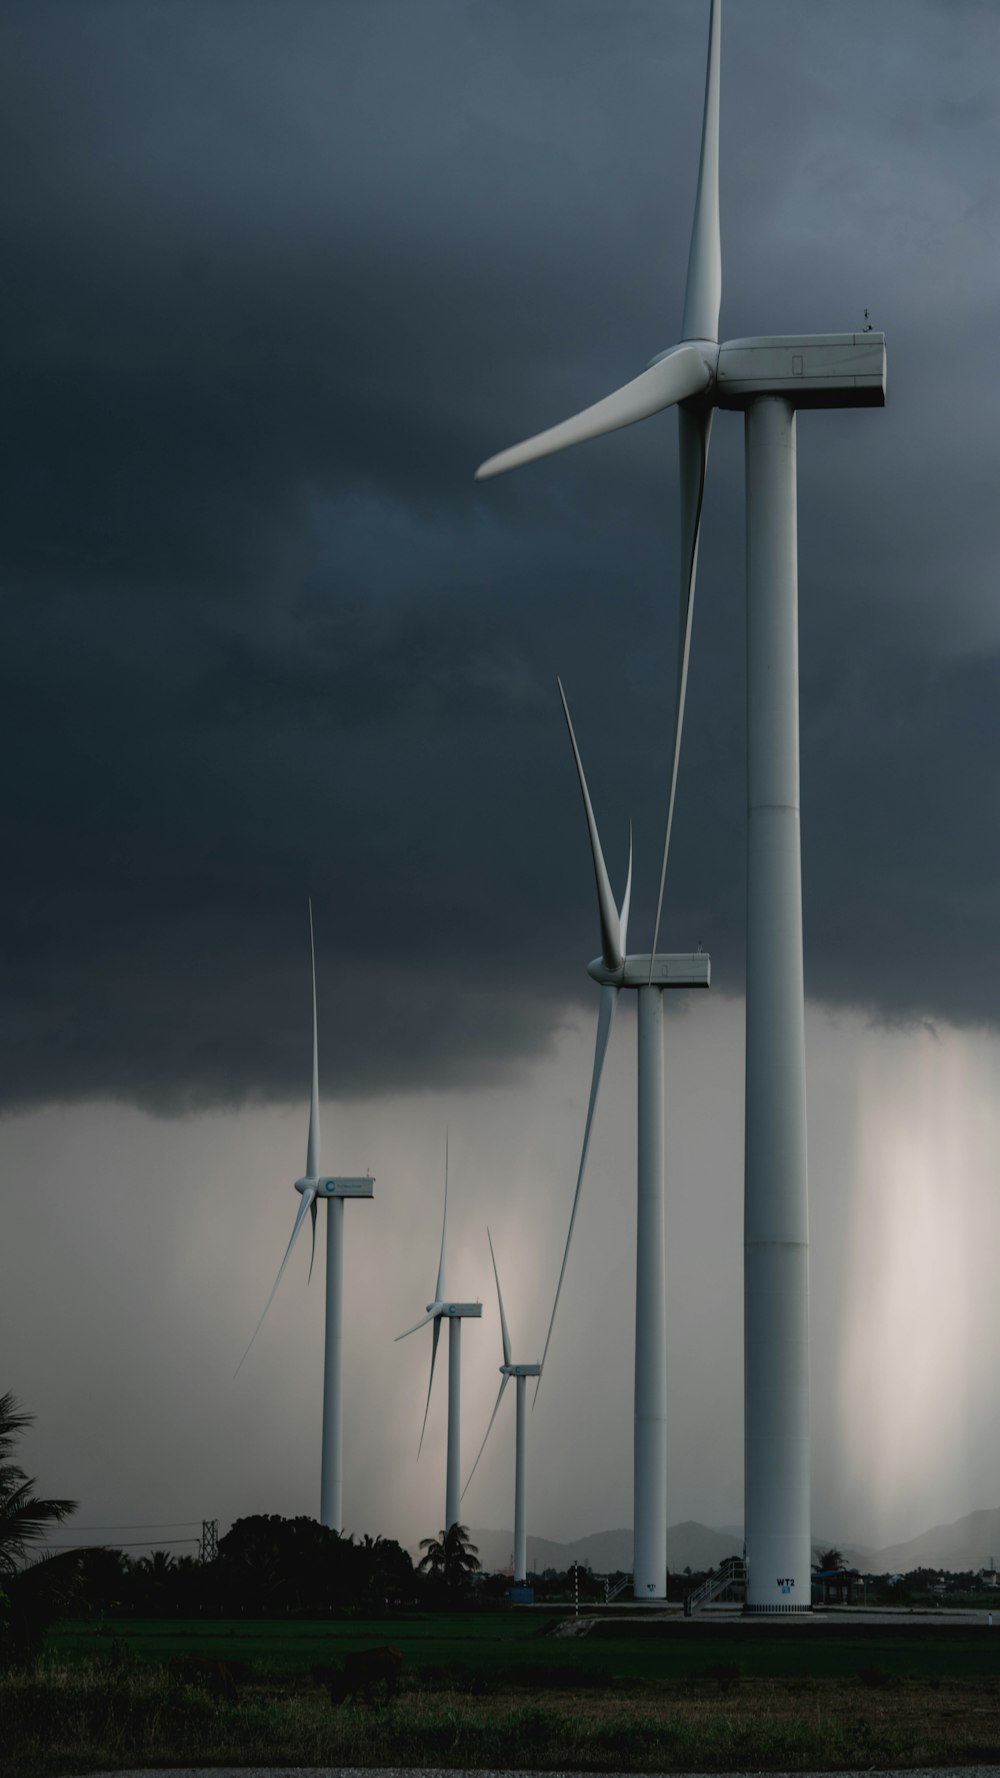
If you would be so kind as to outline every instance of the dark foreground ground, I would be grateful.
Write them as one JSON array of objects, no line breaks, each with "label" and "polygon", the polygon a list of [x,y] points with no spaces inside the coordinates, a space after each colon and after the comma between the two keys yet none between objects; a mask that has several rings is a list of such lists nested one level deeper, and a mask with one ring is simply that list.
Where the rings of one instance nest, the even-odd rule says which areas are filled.
[{"label": "dark foreground ground", "polygon": [[[708,1773],[1000,1769],[1000,1623],[991,1631],[983,1616],[860,1622],[838,1617],[769,1625],[621,1613],[586,1622],[545,1613],[408,1616],[374,1623],[164,1623],[66,1624],[53,1634],[45,1658],[29,1673],[8,1676],[0,1688],[0,1769],[6,1778],[49,1778],[140,1770],[537,1772]],[[341,1662],[346,1653],[388,1644],[403,1652],[403,1681],[393,1702],[375,1695],[335,1706],[311,1669]]]}]

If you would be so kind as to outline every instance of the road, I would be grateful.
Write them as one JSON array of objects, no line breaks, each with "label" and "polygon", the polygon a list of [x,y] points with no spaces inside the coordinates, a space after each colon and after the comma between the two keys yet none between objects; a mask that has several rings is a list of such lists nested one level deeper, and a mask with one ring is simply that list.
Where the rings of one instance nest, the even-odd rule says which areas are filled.
[{"label": "road", "polygon": [[[413,1768],[317,1768],[313,1767],[201,1768],[180,1768],[135,1769],[125,1772],[89,1773],[78,1778],[596,1778],[593,1773],[533,1773],[495,1769],[484,1770]],[[966,1766],[904,1769],[881,1772],[870,1769],[854,1772],[837,1771],[836,1778],[1000,1778],[1000,1766]],[[746,1778],[746,1774],[657,1774],[643,1774],[641,1778]],[[833,1778],[828,1772],[795,1773],[792,1778]],[[755,1771],[752,1778],[788,1778],[784,1773]],[[633,1774],[611,1774],[601,1778],[636,1778]]]}]

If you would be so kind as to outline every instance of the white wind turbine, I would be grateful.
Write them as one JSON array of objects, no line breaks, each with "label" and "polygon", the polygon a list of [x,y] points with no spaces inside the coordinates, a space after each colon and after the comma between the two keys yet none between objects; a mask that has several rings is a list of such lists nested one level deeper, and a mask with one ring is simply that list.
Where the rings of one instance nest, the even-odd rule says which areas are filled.
[{"label": "white wind turbine", "polygon": [[512,1351],[491,1236],[487,1231],[496,1284],[500,1319],[503,1362],[499,1368],[502,1380],[485,1436],[462,1496],[468,1491],[489,1437],[508,1381],[513,1377],[516,1382],[515,1492],[514,1515],[514,1582],[521,1585],[527,1578],[527,1546],[525,1504],[525,1466],[526,1460],[525,1391],[526,1379],[531,1376],[541,1377],[542,1365],[537,1363],[515,1363],[512,1359]]},{"label": "white wind turbine", "polygon": [[575,1225],[601,1077],[621,988],[635,989],[638,1002],[637,1213],[634,1398],[634,1518],[633,1591],[636,1598],[659,1601],[666,1597],[666,1331],[664,1130],[664,1071],[662,993],[668,989],[709,988],[711,963],[707,953],[626,955],[627,933],[632,880],[631,842],[625,891],[620,911],[616,908],[581,759],[561,681],[559,690],[576,766],[588,828],[598,896],[602,954],[589,965],[589,974],[602,985],[591,1088],[571,1217],[542,1362],[547,1358]]},{"label": "white wind turbine", "polygon": [[419,1459],[426,1428],[442,1319],[449,1321],[449,1354],[445,1530],[458,1521],[460,1501],[460,1411],[461,1379],[461,1323],[463,1318],[482,1318],[481,1303],[464,1303],[445,1300],[445,1271],[448,1195],[448,1139],[446,1135],[444,1210],[439,1264],[433,1302],[427,1304],[427,1313],[412,1327],[396,1338],[397,1343],[430,1322],[433,1326],[430,1377],[418,1450]]},{"label": "white wind turbine", "polygon": [[798,408],[882,406],[885,398],[885,340],[878,332],[746,338],[717,343],[722,281],[718,186],[721,0],[712,0],[699,172],[680,343],[657,355],[637,378],[582,413],[490,459],[476,473],[482,479],[677,405],[680,431],[681,559],[680,637],[670,789],[653,947],[656,951],[677,780],[708,445],[715,407],[745,413],[747,504],[748,869],[745,1171],[745,1395],[747,1611],[784,1612],[810,1608],[808,1335],[808,1244],[798,744],[796,418]]},{"label": "white wind turbine", "polygon": [[326,1177],[320,1175],[320,1135],[316,982],[312,905],[309,901],[313,1021],[313,1066],[305,1175],[294,1183],[302,1197],[289,1242],[270,1295],[237,1370],[241,1369],[277,1291],[307,1213],[312,1219],[312,1252],[308,1276],[311,1280],[315,1251],[318,1200],[323,1199],[327,1205],[326,1295],[320,1507],[320,1522],[340,1533],[343,1529],[343,1409],[342,1364],[344,1199],[372,1199],[375,1180],[370,1174],[360,1178]]}]

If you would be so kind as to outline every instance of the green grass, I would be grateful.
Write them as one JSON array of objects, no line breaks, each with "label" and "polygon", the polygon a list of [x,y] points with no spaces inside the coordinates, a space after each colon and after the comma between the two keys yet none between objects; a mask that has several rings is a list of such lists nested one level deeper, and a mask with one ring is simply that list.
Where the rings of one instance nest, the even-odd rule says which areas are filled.
[{"label": "green grass", "polygon": [[[462,1616],[413,1614],[374,1622],[164,1621],[66,1622],[53,1631],[34,1671],[0,1678],[0,1735],[6,1739],[0,1778],[43,1778],[136,1765],[428,1766],[643,1771],[803,1770],[1000,1762],[1000,1636],[983,1627],[805,1625],[779,1630],[650,1618],[640,1622],[608,1617],[584,1637],[551,1635],[559,1616],[529,1612],[483,1612]],[[352,1702],[335,1709],[309,1669],[388,1641],[404,1653],[403,1680],[399,1699],[383,1709]],[[187,1654],[240,1662],[246,1674],[237,1691],[211,1696],[208,1679],[187,1680],[167,1663]]]},{"label": "green grass", "polygon": [[[682,1626],[677,1634],[658,1638],[655,1624],[649,1626],[638,1648],[626,1639],[629,1652],[639,1655],[641,1671],[671,1679],[689,1678],[718,1663],[735,1663],[748,1678],[799,1679],[851,1679],[862,1668],[882,1668],[894,1676],[918,1679],[1000,1677],[1000,1633],[994,1643],[990,1630],[978,1627],[973,1634],[918,1636],[888,1629],[882,1635],[846,1636],[840,1627],[825,1635],[822,1627],[808,1623],[793,1633],[774,1635],[748,1627],[742,1634],[726,1635],[720,1626],[713,1626],[712,1636],[685,1636]],[[626,1626],[597,1626],[581,1647],[620,1671],[617,1643]]]},{"label": "green grass", "polygon": [[327,1624],[298,1620],[110,1620],[101,1626],[85,1620],[67,1620],[48,1634],[47,1651],[64,1658],[93,1658],[114,1643],[142,1662],[164,1662],[176,1654],[190,1653],[255,1660],[275,1669],[308,1667],[315,1662],[341,1660],[345,1651],[389,1644],[402,1650],[407,1665],[446,1667],[456,1662],[486,1668],[517,1663],[538,1643],[560,1658],[560,1645],[541,1635],[550,1623],[508,1613],[454,1615],[414,1613],[405,1617],[372,1621],[338,1621]]},{"label": "green grass", "polygon": [[741,1632],[651,1620],[640,1625],[616,1618],[598,1623],[588,1636],[559,1638],[548,1633],[557,1619],[546,1613],[499,1612],[462,1615],[417,1614],[374,1622],[119,1620],[99,1627],[87,1622],[67,1622],[49,1634],[47,1650],[65,1660],[92,1659],[115,1646],[142,1662],[164,1663],[177,1654],[192,1653],[249,1660],[262,1671],[307,1671],[315,1663],[341,1660],[346,1651],[390,1643],[404,1654],[404,1671],[461,1681],[474,1675],[509,1675],[519,1683],[553,1683],[563,1676],[577,1684],[614,1682],[665,1683],[694,1678],[720,1665],[734,1664],[747,1679],[851,1679],[862,1668],[879,1668],[894,1676],[931,1680],[1000,1676],[1000,1634],[978,1625],[954,1634],[933,1626],[930,1634],[889,1628],[880,1634],[846,1635],[842,1626],[805,1625],[794,1634],[772,1635],[747,1628]]}]

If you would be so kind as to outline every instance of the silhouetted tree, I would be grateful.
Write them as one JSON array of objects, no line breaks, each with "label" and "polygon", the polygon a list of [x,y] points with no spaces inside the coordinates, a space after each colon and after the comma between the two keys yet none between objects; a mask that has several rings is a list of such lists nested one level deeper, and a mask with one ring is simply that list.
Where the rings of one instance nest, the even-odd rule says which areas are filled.
[{"label": "silhouetted tree", "polygon": [[48,1624],[67,1611],[80,1585],[80,1552],[61,1552],[32,1561],[28,1559],[53,1526],[61,1524],[77,1507],[73,1500],[40,1498],[34,1491],[37,1485],[11,1457],[18,1436],[34,1419],[25,1411],[9,1391],[0,1398],[0,1660],[7,1663],[32,1657]]},{"label": "silhouetted tree", "polygon": [[363,1581],[363,1592],[360,1602],[377,1609],[394,1602],[399,1603],[411,1598],[414,1590],[414,1573],[412,1560],[407,1552],[394,1540],[366,1535],[357,1547],[360,1577]]},{"label": "silhouetted tree", "polygon": [[352,1536],[340,1534],[305,1516],[287,1520],[277,1515],[255,1515],[237,1521],[220,1542],[215,1574],[221,1599],[232,1609],[267,1615],[324,1615],[362,1603],[370,1583],[375,1549],[355,1544]]},{"label": "silhouetted tree", "polygon": [[16,1574],[37,1543],[44,1539],[52,1527],[61,1523],[76,1510],[77,1503],[72,1500],[39,1498],[33,1491],[38,1484],[10,1459],[17,1436],[33,1422],[34,1416],[25,1412],[9,1391],[0,1398],[0,1576]]},{"label": "silhouetted tree", "polygon": [[418,1569],[439,1583],[447,1593],[454,1596],[466,1591],[472,1575],[480,1570],[477,1547],[471,1544],[468,1528],[456,1522],[445,1530],[441,1530],[436,1539],[426,1538],[421,1540],[420,1548],[425,1552],[418,1564]]},{"label": "silhouetted tree", "polygon": [[81,1552],[82,1604],[86,1611],[101,1614],[118,1610],[128,1603],[131,1583],[132,1565],[122,1550],[105,1547],[94,1547]]}]

